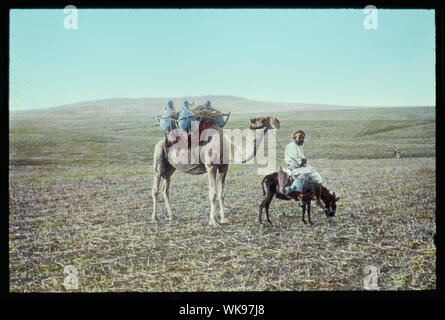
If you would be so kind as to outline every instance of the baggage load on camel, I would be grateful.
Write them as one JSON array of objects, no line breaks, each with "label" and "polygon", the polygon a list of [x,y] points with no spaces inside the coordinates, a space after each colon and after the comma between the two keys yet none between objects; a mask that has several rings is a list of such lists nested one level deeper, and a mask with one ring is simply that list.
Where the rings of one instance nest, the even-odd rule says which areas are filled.
[{"label": "baggage load on camel", "polygon": [[170,108],[167,108],[160,116],[158,119],[159,121],[159,125],[164,132],[168,132],[176,128],[176,121],[178,120],[179,116],[179,112],[174,110]]},{"label": "baggage load on camel", "polygon": [[184,106],[179,116],[178,123],[178,127],[186,132],[190,132],[191,126],[191,122],[193,121],[197,121],[197,119],[195,117],[193,112],[189,109],[188,105],[184,105]]},{"label": "baggage load on camel", "polygon": [[180,113],[169,107],[168,106],[158,118],[159,125],[163,132],[166,134],[175,129],[179,129],[190,134],[192,121],[197,121],[208,120],[208,126],[214,125],[214,124],[221,128],[223,128],[227,122],[230,115],[230,113],[223,113],[211,106],[209,102],[204,105],[200,105],[190,108],[188,102],[186,101]]},{"label": "baggage load on camel", "polygon": [[227,121],[224,116],[228,116],[228,114],[224,114],[220,112],[214,108],[210,106],[198,106],[193,108],[193,112],[198,115],[200,119],[207,119],[211,121],[212,123],[216,123],[217,126],[223,128]]}]

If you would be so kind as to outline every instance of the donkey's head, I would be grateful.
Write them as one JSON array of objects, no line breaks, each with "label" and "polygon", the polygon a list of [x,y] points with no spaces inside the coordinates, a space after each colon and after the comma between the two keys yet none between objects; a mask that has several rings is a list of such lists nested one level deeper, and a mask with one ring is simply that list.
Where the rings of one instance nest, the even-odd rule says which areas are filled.
[{"label": "donkey's head", "polygon": [[335,192],[331,194],[328,192],[327,193],[328,197],[323,197],[323,202],[324,200],[325,206],[324,211],[327,218],[330,220],[334,218],[336,213],[336,202],[340,199],[339,197],[337,198],[335,194]]}]

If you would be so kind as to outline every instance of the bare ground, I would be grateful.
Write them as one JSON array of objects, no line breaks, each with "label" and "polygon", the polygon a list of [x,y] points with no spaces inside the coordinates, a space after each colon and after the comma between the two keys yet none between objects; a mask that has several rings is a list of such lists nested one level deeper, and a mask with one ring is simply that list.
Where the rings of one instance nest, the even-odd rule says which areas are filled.
[{"label": "bare ground", "polygon": [[172,178],[171,197],[175,220],[169,223],[161,195],[159,221],[151,223],[152,204],[151,200],[152,170],[150,165],[68,166],[10,166],[10,291],[15,292],[64,292],[65,266],[72,265],[78,269],[79,288],[71,291],[92,292],[110,292],[147,291],[151,292],[236,291],[364,290],[365,266],[372,265],[378,269],[378,287],[382,290],[436,289],[436,253],[432,238],[435,231],[434,217],[436,202],[435,158],[404,158],[373,160],[321,160],[311,161],[326,181],[328,188],[339,197],[336,223],[332,224],[325,220],[318,208],[312,210],[313,227],[301,223],[301,209],[293,202],[274,200],[271,207],[273,225],[258,225],[258,204],[262,197],[261,179],[254,166],[231,166],[226,183],[226,211],[231,224],[213,228],[208,225],[209,206],[206,177],[175,173]]}]

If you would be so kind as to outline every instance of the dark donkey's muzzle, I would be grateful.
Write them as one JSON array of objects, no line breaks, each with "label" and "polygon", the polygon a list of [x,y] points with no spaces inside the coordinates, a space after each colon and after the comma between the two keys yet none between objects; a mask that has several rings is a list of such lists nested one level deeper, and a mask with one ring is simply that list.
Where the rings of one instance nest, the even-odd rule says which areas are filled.
[{"label": "dark donkey's muzzle", "polygon": [[335,210],[332,209],[332,206],[329,206],[329,208],[324,209],[325,214],[327,218],[332,218],[330,219],[328,220],[332,220],[335,216]]}]

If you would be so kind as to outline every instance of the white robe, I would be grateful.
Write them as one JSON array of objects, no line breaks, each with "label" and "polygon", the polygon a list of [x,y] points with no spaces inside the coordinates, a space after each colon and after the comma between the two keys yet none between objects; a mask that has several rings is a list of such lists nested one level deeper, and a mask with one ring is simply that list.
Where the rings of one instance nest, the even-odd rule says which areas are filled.
[{"label": "white robe", "polygon": [[308,173],[314,179],[319,183],[322,183],[323,181],[316,169],[308,165],[308,161],[304,167],[299,167],[303,159],[306,159],[302,145],[299,145],[293,141],[287,145],[285,149],[285,161],[289,168],[282,169],[290,176]]}]

